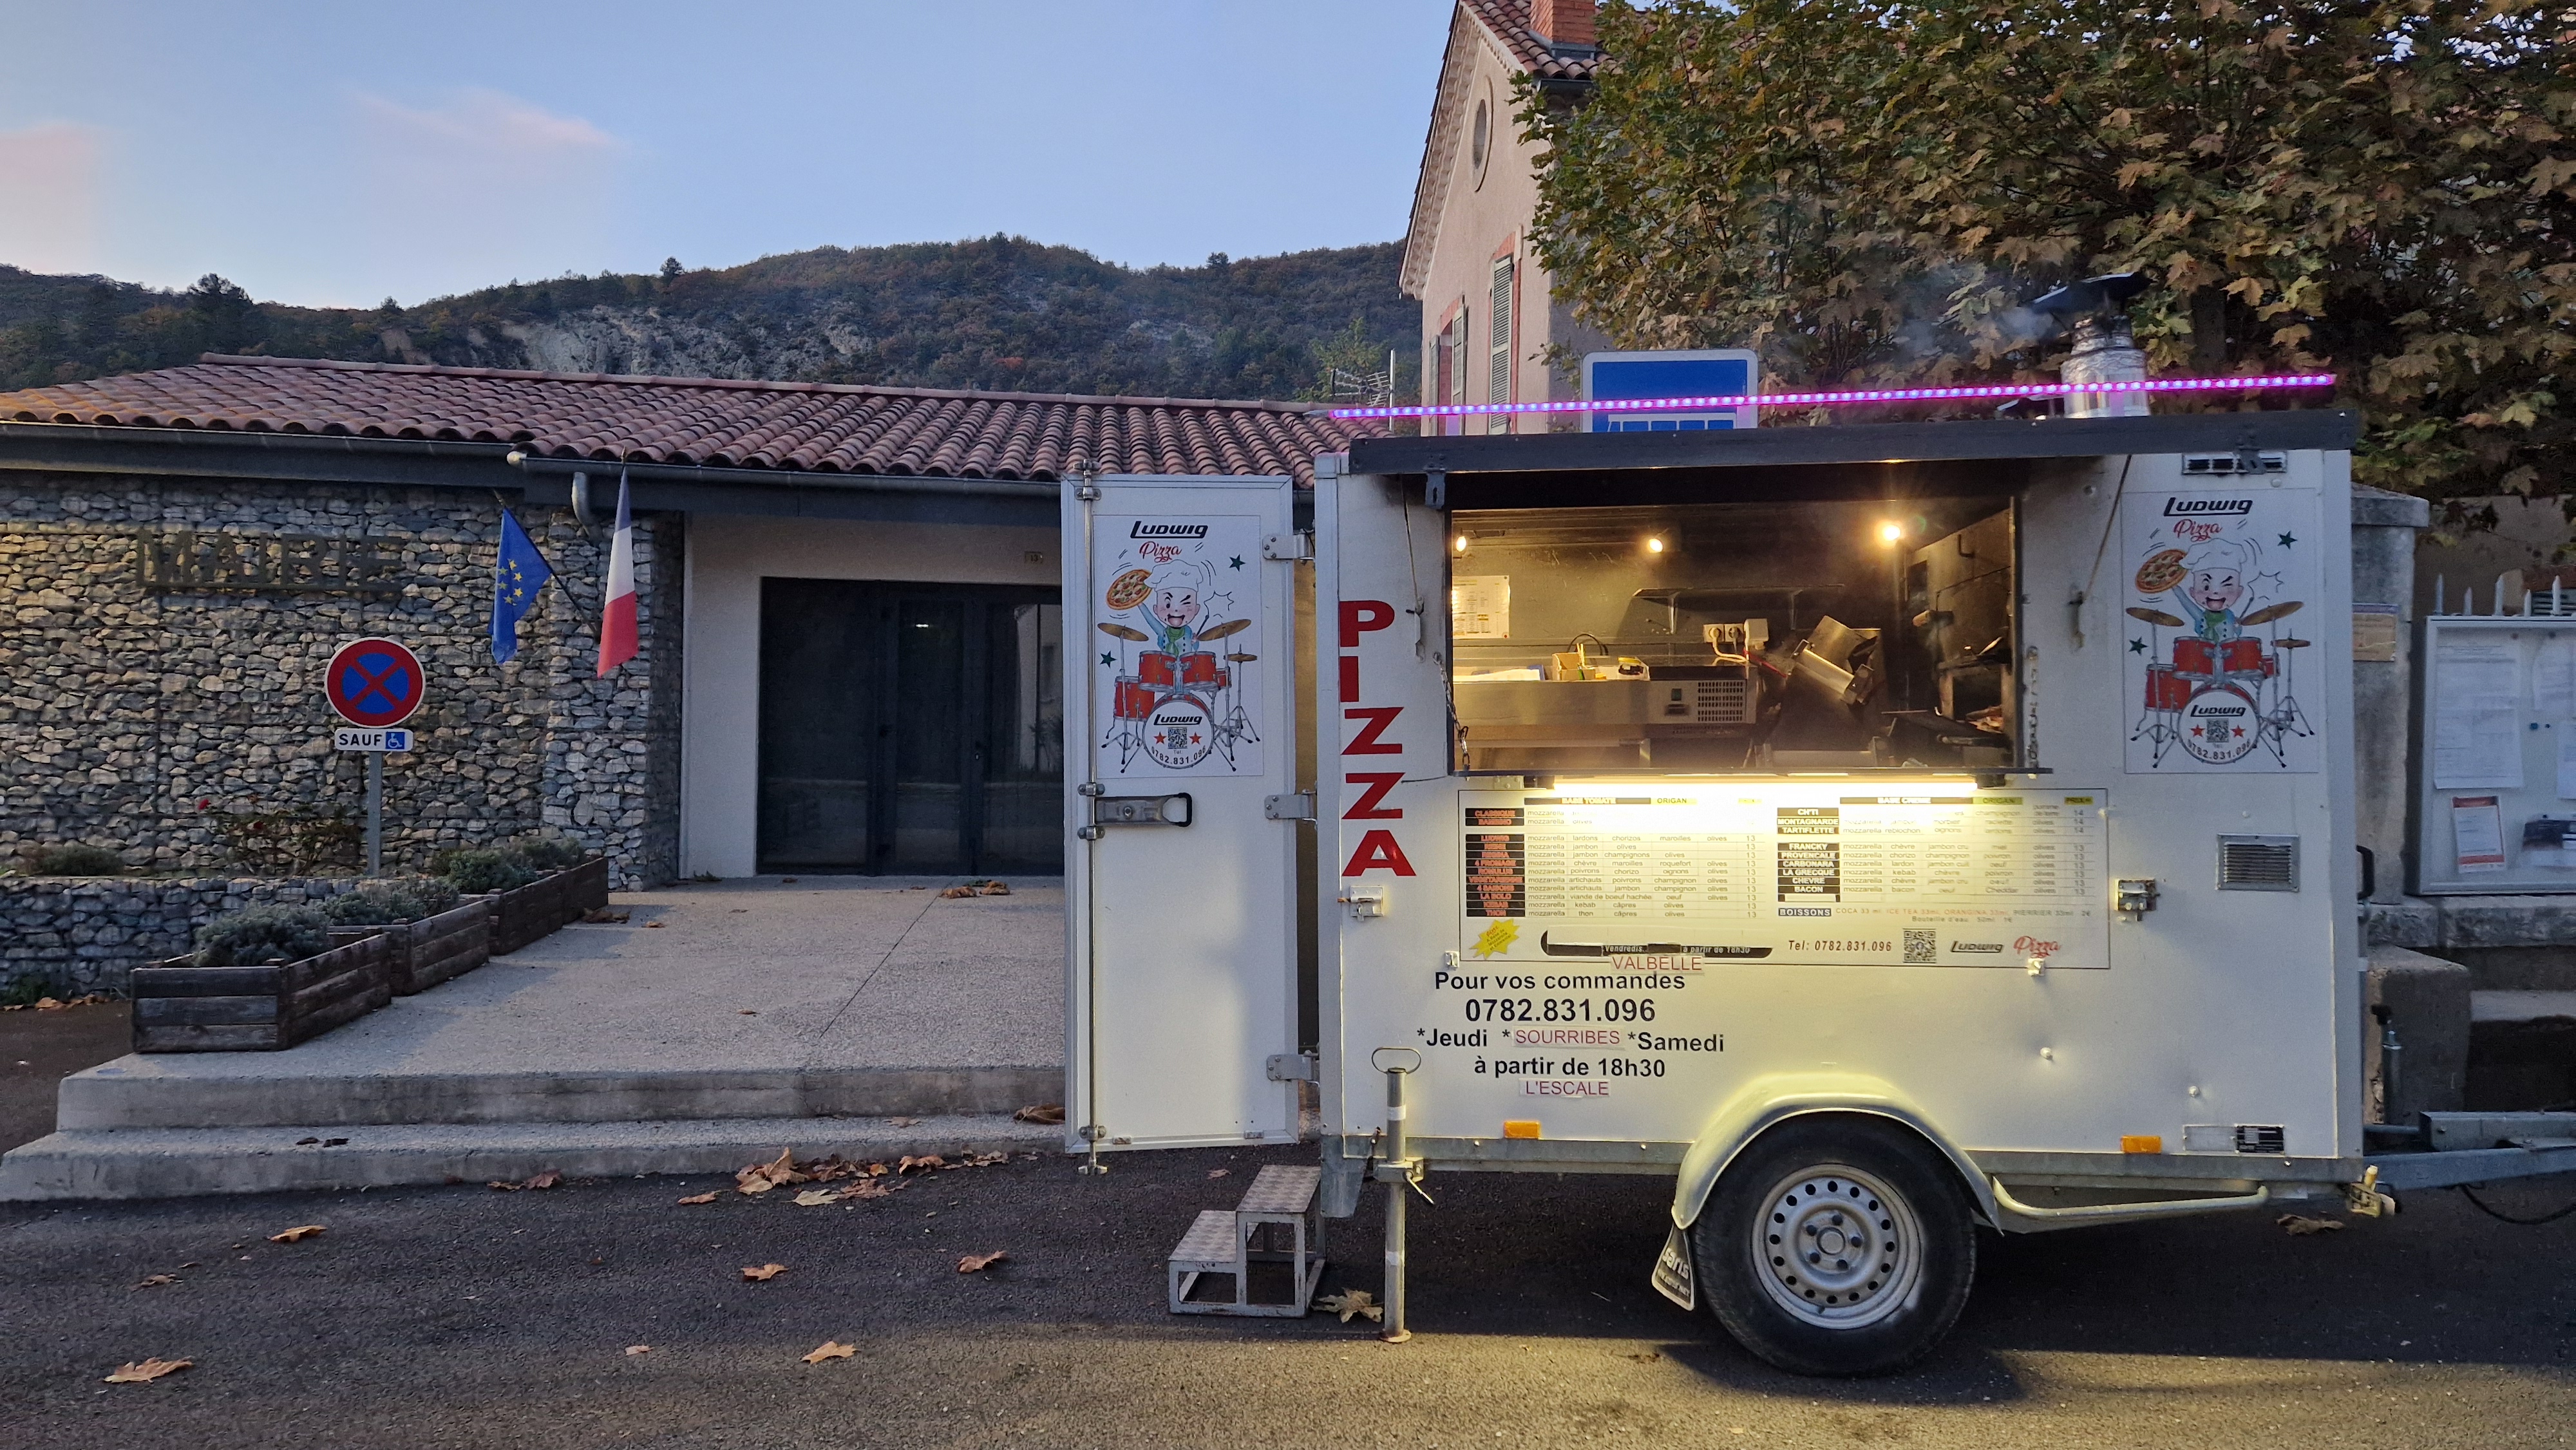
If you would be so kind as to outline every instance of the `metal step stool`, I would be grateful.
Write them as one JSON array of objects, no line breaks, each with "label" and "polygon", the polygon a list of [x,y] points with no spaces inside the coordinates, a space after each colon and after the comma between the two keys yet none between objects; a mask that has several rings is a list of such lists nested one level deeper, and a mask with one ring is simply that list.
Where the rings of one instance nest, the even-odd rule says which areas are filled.
[{"label": "metal step stool", "polygon": [[[1323,1169],[1317,1166],[1263,1166],[1234,1211],[1203,1210],[1167,1261],[1169,1306],[1172,1313],[1297,1317],[1306,1314],[1323,1272],[1322,1221],[1315,1206]],[[1249,1272],[1255,1263],[1290,1264],[1295,1298],[1287,1302],[1255,1303],[1249,1299]],[[1235,1283],[1233,1300],[1190,1301],[1189,1296],[1201,1274],[1231,1274]]]}]

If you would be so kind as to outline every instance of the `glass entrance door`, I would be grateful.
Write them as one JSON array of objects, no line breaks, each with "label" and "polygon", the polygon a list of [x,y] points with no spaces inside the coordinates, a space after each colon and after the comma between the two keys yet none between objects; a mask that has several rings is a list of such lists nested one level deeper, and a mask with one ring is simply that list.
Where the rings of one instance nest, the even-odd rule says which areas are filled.
[{"label": "glass entrance door", "polygon": [[1062,775],[1061,612],[1052,589],[787,579],[763,580],[758,827],[760,870],[870,873],[1053,872],[1062,870],[1060,787]]}]

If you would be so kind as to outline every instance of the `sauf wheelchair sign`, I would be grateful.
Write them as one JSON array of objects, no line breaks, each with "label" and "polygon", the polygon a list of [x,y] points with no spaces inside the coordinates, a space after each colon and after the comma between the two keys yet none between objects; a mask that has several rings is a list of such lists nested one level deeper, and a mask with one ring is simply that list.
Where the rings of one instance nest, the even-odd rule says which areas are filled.
[{"label": "sauf wheelchair sign", "polygon": [[1098,520],[1099,536],[1111,555],[1099,573],[1101,595],[1091,658],[1096,680],[1093,728],[1103,750],[1103,776],[1259,775],[1263,771],[1254,670],[1263,636],[1260,618],[1260,521],[1253,517],[1107,517]]}]

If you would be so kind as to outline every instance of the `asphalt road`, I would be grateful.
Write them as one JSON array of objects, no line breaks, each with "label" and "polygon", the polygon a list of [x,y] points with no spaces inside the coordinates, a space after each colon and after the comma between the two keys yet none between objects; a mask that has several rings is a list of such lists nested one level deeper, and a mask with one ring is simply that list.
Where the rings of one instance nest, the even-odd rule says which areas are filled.
[{"label": "asphalt road", "polygon": [[[1123,1156],[1106,1179],[1078,1179],[1059,1157],[935,1174],[882,1201],[798,1208],[785,1192],[684,1207],[673,1200],[730,1180],[653,1178],[504,1193],[477,1187],[0,1209],[0,1439],[26,1446],[725,1446],[1213,1446],[1900,1445],[1933,1447],[2254,1445],[2509,1446],[2566,1444],[2576,1427],[2576,1218],[2525,1229],[2482,1218],[2449,1193],[2419,1195],[2403,1217],[2296,1240],[2254,1215],[1987,1241],[1980,1279],[1961,1328],[1924,1369],[1900,1379],[1821,1383],[1773,1373],[1644,1286],[1661,1227],[1666,1180],[1479,1176],[1435,1177],[1415,1219],[1415,1342],[1389,1347],[1359,1322],[1172,1318],[1163,1311],[1161,1260],[1198,1208],[1226,1205],[1257,1164],[1305,1153],[1216,1151]],[[1375,1192],[1358,1220],[1334,1226],[1335,1281],[1378,1287]],[[120,1361],[189,1357],[195,1368],[149,1384],[101,1384]],[[2576,1193],[2565,1179],[2498,1194],[2529,1212]],[[961,1276],[957,1256],[1000,1249],[1007,1262]],[[855,1355],[808,1366],[800,1357],[830,1338]],[[266,1236],[317,1222],[326,1232],[293,1245]],[[776,1262],[784,1272],[756,1284],[740,1268]]]},{"label": "asphalt road", "polygon": [[46,1010],[30,1008],[0,1013],[0,1152],[53,1132],[55,1122],[57,1084],[62,1077],[123,1055],[130,1050],[130,1003],[120,1001],[74,1005]]}]

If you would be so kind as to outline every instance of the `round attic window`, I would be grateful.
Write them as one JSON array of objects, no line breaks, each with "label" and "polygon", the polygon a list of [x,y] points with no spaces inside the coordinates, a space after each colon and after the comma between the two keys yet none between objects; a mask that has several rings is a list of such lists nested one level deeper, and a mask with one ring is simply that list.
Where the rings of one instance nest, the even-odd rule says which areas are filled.
[{"label": "round attic window", "polygon": [[1482,182],[1491,148],[1491,98],[1480,98],[1477,102],[1472,121],[1470,156],[1472,172],[1478,184]]}]

